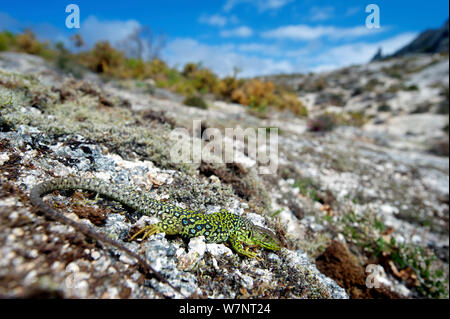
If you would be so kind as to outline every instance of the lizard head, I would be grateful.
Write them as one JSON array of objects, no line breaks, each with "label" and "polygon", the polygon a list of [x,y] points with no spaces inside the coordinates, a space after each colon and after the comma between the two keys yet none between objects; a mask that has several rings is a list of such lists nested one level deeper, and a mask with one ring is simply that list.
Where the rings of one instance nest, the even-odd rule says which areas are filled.
[{"label": "lizard head", "polygon": [[264,248],[272,250],[277,250],[281,249],[282,245],[280,241],[275,234],[271,231],[262,227],[252,224],[248,229],[247,237],[245,243],[249,245],[257,245]]}]

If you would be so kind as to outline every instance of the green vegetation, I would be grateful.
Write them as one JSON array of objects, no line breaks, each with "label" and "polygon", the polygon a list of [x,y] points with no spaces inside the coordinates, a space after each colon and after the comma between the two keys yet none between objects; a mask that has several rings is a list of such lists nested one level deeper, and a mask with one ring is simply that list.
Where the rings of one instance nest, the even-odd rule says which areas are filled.
[{"label": "green vegetation", "polygon": [[276,210],[274,213],[273,211],[272,217],[278,216],[282,211],[283,213],[283,209],[280,209]]},{"label": "green vegetation", "polygon": [[320,199],[317,194],[317,188],[314,183],[310,178],[301,178],[297,180],[296,180],[294,184],[294,187],[299,188],[300,193],[304,196],[309,197],[311,200],[316,201],[320,201]]},{"label": "green vegetation", "polygon": [[363,89],[365,91],[374,91],[378,86],[382,86],[383,84],[384,83],[375,78],[371,78],[365,85]]},{"label": "green vegetation", "polygon": [[[163,61],[157,58],[146,61],[141,58],[129,57],[123,52],[114,47],[107,41],[99,42],[90,50],[74,53],[67,50],[61,42],[54,45],[39,42],[32,32],[28,30],[21,34],[13,34],[9,32],[0,32],[0,51],[8,51],[23,52],[40,56],[54,63],[61,70],[67,73],[71,73],[78,78],[82,77],[83,69],[98,73],[105,79],[119,79],[124,80],[131,79],[140,81],[151,78],[155,81],[157,87],[166,89],[185,96],[187,104],[204,108],[204,104],[193,103],[195,98],[198,102],[203,95],[210,94],[218,98],[248,106],[249,110],[264,111],[271,107],[280,110],[288,110],[298,116],[307,116],[307,110],[294,93],[284,88],[276,87],[272,82],[255,79],[237,79],[237,69],[234,75],[221,79],[209,69],[195,63],[187,63],[181,71],[170,67]],[[83,43],[81,36],[77,35],[71,38],[77,47],[81,47]]]},{"label": "green vegetation", "polygon": [[337,123],[335,115],[331,113],[324,113],[308,120],[307,125],[309,131],[314,132],[325,132],[333,130]]},{"label": "green vegetation", "polygon": [[377,111],[380,112],[388,112],[392,111],[392,109],[390,105],[385,103],[383,104],[382,104],[377,107]]},{"label": "green vegetation", "polygon": [[382,263],[386,271],[391,273],[409,286],[416,288],[419,293],[423,296],[435,298],[448,298],[448,277],[445,279],[443,267],[436,263],[437,259],[433,252],[426,248],[408,241],[400,242],[396,241],[395,237],[390,234],[390,229],[374,214],[370,212],[359,214],[352,210],[350,210],[340,218],[338,222],[342,228],[342,233],[348,242],[354,243],[358,247],[363,250],[364,254],[374,261]]},{"label": "green vegetation", "polygon": [[45,58],[54,58],[55,51],[50,49],[50,45],[48,42],[42,43],[37,40],[35,36],[30,30],[27,30],[22,33],[15,35],[7,31],[5,31],[0,33],[0,51],[13,51],[20,52],[37,55],[41,56]]},{"label": "green vegetation", "polygon": [[183,102],[185,105],[203,109],[207,109],[207,105],[206,103],[201,96],[188,96]]},{"label": "green vegetation", "polygon": [[342,125],[360,127],[366,123],[368,119],[363,113],[359,112],[343,112],[339,113],[329,112],[325,112],[317,116],[308,120],[307,125],[309,131],[314,132],[325,132],[333,130],[337,125]]}]

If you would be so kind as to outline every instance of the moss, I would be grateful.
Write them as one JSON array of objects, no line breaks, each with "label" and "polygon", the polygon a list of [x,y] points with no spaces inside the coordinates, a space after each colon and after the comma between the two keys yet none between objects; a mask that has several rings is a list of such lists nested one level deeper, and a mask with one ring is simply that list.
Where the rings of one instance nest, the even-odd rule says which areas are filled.
[{"label": "moss", "polygon": [[[72,80],[58,90],[52,90],[36,82],[34,78],[27,78],[6,73],[0,73],[0,80],[15,88],[6,90],[12,97],[12,103],[6,105],[0,111],[0,116],[4,122],[2,127],[15,127],[19,125],[28,125],[38,128],[41,132],[55,136],[66,135],[81,135],[92,142],[106,146],[110,151],[118,154],[127,159],[139,158],[153,161],[158,167],[176,169],[193,176],[199,166],[201,174],[216,174],[225,185],[231,185],[235,193],[244,200],[249,201],[249,206],[258,212],[265,210],[270,211],[270,198],[258,178],[252,171],[248,171],[236,164],[223,164],[212,166],[207,169],[204,165],[171,162],[169,153],[172,145],[169,136],[174,123],[170,123],[164,116],[146,112],[140,113],[134,113],[126,107],[115,104],[110,107],[106,107],[98,102],[99,92],[94,89],[89,90],[78,81]],[[32,100],[44,97],[38,113],[29,111],[24,105],[29,105]],[[61,91],[70,90],[71,94],[64,97],[61,103]],[[209,197],[219,196],[211,193]]]},{"label": "moss", "polygon": [[[169,138],[170,130],[169,126],[156,123],[150,129],[145,125],[146,121],[139,114],[135,114],[126,107],[119,105],[107,108],[99,102],[99,97],[94,95],[87,95],[79,88],[74,89],[72,98],[61,103],[59,94],[40,84],[34,79],[2,72],[0,78],[3,82],[7,79],[17,87],[5,90],[12,96],[12,102],[0,110],[1,117],[6,125],[14,127],[20,125],[34,126],[44,133],[56,136],[63,135],[74,135],[79,134],[97,143],[107,146],[111,152],[115,152],[127,159],[136,157],[153,161],[159,166],[165,168],[174,168],[187,172],[194,172],[196,164],[174,163],[170,161],[170,142]],[[29,105],[33,105],[33,101],[38,101],[39,113],[28,111]],[[22,105],[28,106],[25,109]]]}]

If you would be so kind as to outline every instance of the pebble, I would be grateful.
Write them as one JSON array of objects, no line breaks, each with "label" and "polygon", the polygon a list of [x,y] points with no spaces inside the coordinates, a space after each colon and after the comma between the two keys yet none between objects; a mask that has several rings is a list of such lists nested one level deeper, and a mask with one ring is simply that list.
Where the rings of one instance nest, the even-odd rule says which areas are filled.
[{"label": "pebble", "polygon": [[129,256],[125,254],[121,254],[123,255],[120,255],[119,259],[120,261],[130,265],[134,265],[138,262],[133,258],[127,257]]},{"label": "pebble", "polygon": [[97,251],[93,251],[91,252],[91,256],[94,260],[98,260],[100,257],[100,253]]}]

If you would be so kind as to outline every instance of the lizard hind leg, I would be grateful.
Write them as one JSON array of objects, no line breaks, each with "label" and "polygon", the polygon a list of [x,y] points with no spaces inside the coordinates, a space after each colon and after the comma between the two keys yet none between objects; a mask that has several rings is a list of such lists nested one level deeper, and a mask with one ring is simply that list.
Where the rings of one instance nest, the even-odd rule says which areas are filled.
[{"label": "lizard hind leg", "polygon": [[145,232],[144,237],[143,235],[142,240],[143,240],[147,237],[151,236],[160,232],[161,232],[160,227],[157,225],[159,224],[153,224],[144,227],[133,235],[130,239],[130,241],[134,240],[137,236]]}]

